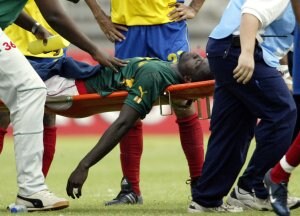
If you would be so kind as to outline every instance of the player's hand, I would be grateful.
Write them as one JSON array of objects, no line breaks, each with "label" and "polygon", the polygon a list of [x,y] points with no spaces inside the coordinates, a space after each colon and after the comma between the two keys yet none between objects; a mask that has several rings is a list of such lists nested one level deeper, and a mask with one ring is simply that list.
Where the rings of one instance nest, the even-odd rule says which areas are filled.
[{"label": "player's hand", "polygon": [[51,36],[51,33],[44,28],[43,26],[39,25],[37,28],[37,29],[34,35],[35,35],[36,38],[39,39],[46,41],[47,41],[47,38]]},{"label": "player's hand", "polygon": [[79,199],[82,194],[82,187],[87,178],[89,170],[79,165],[78,166],[71,174],[68,180],[66,190],[67,194],[74,199],[77,197]]},{"label": "player's hand", "polygon": [[128,31],[128,29],[124,26],[115,24],[111,22],[111,18],[110,17],[105,15],[106,16],[101,16],[101,18],[99,19],[97,19],[97,21],[100,27],[104,33],[107,38],[112,42],[119,41],[119,42],[124,40],[126,39],[124,35],[120,32],[120,30],[124,31]]},{"label": "player's hand", "polygon": [[126,66],[128,62],[117,58],[115,57],[110,56],[98,50],[95,55],[92,55],[95,60],[98,61],[101,65],[105,66],[110,67],[113,71],[118,72],[118,69],[116,68]]},{"label": "player's hand", "polygon": [[170,4],[169,7],[175,7],[168,15],[170,19],[170,20],[175,21],[179,21],[188,19],[192,19],[196,16],[197,12],[195,9],[189,6],[185,5],[182,3],[173,3],[175,4]]},{"label": "player's hand", "polygon": [[245,84],[250,81],[250,80],[252,77],[254,69],[254,61],[253,54],[247,53],[241,53],[240,57],[239,55],[238,64],[236,68],[235,68],[233,72],[233,77],[238,81],[236,82],[241,83]]},{"label": "player's hand", "polygon": [[[43,44],[46,45],[48,41],[48,36],[49,38],[52,34],[42,26],[40,24],[37,28],[36,33],[34,34],[37,39],[43,40]],[[57,56],[60,52],[60,50],[56,50],[56,54]],[[45,53],[50,53],[48,52],[42,52]],[[52,50],[51,52],[53,52]],[[55,57],[55,54],[54,55]]]}]

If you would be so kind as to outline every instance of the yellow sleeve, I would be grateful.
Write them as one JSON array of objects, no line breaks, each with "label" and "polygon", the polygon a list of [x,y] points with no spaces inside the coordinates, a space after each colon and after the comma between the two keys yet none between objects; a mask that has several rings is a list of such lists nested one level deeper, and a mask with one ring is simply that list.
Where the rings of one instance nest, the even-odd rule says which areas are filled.
[{"label": "yellow sleeve", "polygon": [[[35,55],[31,54],[28,50],[28,44],[31,42],[36,40],[36,38],[31,32],[27,31],[20,27],[14,24],[12,24],[5,29],[5,32],[8,36],[15,44],[21,51],[25,56],[30,56],[44,58],[57,58],[63,55],[63,50],[61,49],[58,54],[56,52],[52,52]],[[49,31],[49,32],[54,35],[58,35],[57,34],[49,25],[43,17],[34,1],[35,0],[28,0],[28,1],[24,8],[25,12],[38,22]]]}]

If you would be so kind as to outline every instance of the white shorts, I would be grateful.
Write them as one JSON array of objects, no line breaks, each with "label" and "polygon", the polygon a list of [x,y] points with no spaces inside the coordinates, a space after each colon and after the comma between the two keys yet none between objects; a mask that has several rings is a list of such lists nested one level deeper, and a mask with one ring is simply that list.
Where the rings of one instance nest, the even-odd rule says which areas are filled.
[{"label": "white shorts", "polygon": [[77,95],[79,94],[77,88],[75,84],[75,80],[73,79],[69,79],[56,75],[45,81],[45,84],[47,88],[47,96],[70,96]]},{"label": "white shorts", "polygon": [[[47,88],[47,96],[55,97],[62,96],[70,96],[79,95],[79,93],[75,84],[75,80],[73,79],[69,79],[56,75],[45,81],[45,84]],[[72,104],[72,102],[67,102],[64,100],[57,99],[59,100],[51,99],[50,101],[48,97],[46,104],[46,107],[50,108],[54,110],[65,110],[69,108]]]}]

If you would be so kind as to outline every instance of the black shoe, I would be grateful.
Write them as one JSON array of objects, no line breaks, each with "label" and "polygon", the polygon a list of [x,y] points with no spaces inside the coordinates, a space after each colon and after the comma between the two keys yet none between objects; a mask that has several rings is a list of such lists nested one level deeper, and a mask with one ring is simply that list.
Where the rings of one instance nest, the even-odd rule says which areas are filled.
[{"label": "black shoe", "polygon": [[290,216],[290,211],[287,204],[288,193],[287,188],[287,183],[283,182],[277,184],[272,181],[270,175],[271,170],[269,170],[266,174],[264,178],[264,183],[269,193],[269,198],[274,211],[280,216]]},{"label": "black shoe", "polygon": [[194,177],[186,180],[186,184],[189,185],[190,185],[191,193],[192,195],[192,191],[193,187],[195,187],[199,178],[200,178],[200,176],[198,177]]},{"label": "black shoe", "polygon": [[138,196],[132,189],[131,183],[130,183],[124,176],[121,181],[121,190],[117,197],[112,200],[105,203],[105,206],[115,205],[124,204],[143,204],[143,201],[142,196]]}]

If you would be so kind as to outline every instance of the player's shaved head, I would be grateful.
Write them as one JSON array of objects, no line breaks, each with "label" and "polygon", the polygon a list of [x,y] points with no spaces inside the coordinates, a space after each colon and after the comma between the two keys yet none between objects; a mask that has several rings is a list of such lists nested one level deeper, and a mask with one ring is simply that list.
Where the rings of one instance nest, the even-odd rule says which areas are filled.
[{"label": "player's shaved head", "polygon": [[179,58],[178,67],[179,72],[183,78],[187,81],[188,80],[192,82],[208,80],[214,79],[214,76],[210,69],[208,62],[208,60],[195,53],[193,53],[183,52]]}]

